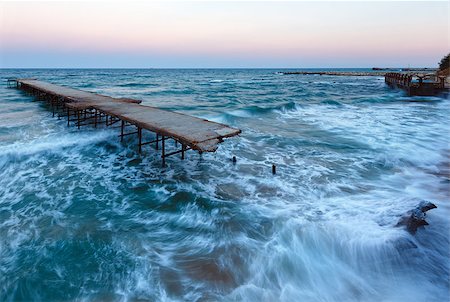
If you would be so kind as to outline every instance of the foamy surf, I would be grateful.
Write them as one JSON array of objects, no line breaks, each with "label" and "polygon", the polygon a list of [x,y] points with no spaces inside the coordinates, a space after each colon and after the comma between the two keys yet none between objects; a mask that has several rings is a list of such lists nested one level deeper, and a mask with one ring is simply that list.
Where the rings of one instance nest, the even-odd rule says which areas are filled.
[{"label": "foamy surf", "polygon": [[[68,128],[63,120],[57,121],[42,104],[16,90],[0,88],[0,166],[0,300],[8,300],[223,301],[445,301],[449,298],[449,239],[448,140],[450,108],[446,99],[434,98],[429,102],[411,102],[401,93],[385,88],[378,78],[336,77],[282,76],[271,70],[201,70],[9,70],[7,76],[34,77],[116,96],[134,96],[147,104],[171,109],[229,124],[244,130],[241,137],[228,140],[213,154],[186,153],[187,159],[171,158],[165,168],[161,168],[158,153],[150,146],[145,146],[142,156],[137,153],[136,138],[130,137],[122,144],[113,129]],[[419,229],[415,235],[398,225],[400,218],[424,200],[432,201],[438,207],[427,213],[428,226]],[[277,175],[271,173],[272,164],[277,165]]]}]

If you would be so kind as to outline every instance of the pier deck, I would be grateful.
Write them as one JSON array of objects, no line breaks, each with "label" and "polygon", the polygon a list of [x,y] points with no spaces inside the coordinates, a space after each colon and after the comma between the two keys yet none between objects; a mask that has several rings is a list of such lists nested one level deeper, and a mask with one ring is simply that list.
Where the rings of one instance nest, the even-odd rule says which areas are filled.
[{"label": "pier deck", "polygon": [[[179,153],[184,160],[184,152],[190,149],[202,152],[215,152],[218,145],[225,138],[231,137],[239,134],[241,130],[218,123],[180,113],[174,112],[140,104],[140,100],[110,97],[54,84],[33,79],[15,79],[16,87],[33,94],[38,98],[49,102],[53,109],[53,114],[63,111],[67,117],[67,123],[74,122],[78,126],[92,124],[96,127],[103,122],[109,126],[121,121],[121,141],[126,135],[137,134],[139,142],[139,152],[144,144],[155,143],[158,150],[158,143],[161,142],[163,165],[167,156]],[[165,153],[165,140],[170,138],[181,144],[181,150],[169,153]],[[147,130],[156,134],[156,139],[149,142],[142,142],[142,130]],[[125,126],[135,126],[137,131],[130,133],[125,133]]]}]

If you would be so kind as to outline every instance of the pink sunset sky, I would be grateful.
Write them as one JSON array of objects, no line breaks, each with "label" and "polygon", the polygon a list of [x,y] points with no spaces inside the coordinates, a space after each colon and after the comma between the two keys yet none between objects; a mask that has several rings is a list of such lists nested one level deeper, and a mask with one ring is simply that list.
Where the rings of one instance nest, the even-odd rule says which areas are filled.
[{"label": "pink sunset sky", "polygon": [[175,68],[204,67],[387,67],[435,67],[439,61],[450,50],[449,33],[449,1],[398,1],[306,2],[302,1],[276,2],[165,1],[131,2],[36,2],[0,2],[0,67],[72,67],[76,68],[93,67]]}]

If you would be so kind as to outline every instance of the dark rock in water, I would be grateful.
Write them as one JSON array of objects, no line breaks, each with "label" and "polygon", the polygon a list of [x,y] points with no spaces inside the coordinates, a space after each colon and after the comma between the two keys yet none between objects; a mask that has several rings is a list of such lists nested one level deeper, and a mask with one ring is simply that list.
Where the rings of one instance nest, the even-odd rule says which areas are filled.
[{"label": "dark rock in water", "polygon": [[424,213],[432,209],[437,208],[437,206],[436,205],[432,203],[427,201],[424,201],[419,204],[420,210]]},{"label": "dark rock in water", "polygon": [[437,208],[437,206],[430,202],[426,201],[422,201],[416,208],[412,210],[407,212],[405,216],[400,219],[396,226],[406,226],[407,230],[412,234],[415,234],[418,228],[422,226],[428,225],[425,219],[426,215],[426,212],[432,209]]}]

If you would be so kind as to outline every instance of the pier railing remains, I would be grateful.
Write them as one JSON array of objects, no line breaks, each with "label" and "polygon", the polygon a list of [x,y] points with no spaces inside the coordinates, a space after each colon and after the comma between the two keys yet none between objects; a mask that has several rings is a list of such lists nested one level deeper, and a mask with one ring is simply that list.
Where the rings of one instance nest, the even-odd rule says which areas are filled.
[{"label": "pier railing remains", "polygon": [[390,86],[402,89],[406,91],[408,95],[431,96],[439,94],[446,90],[445,83],[445,77],[438,77],[434,74],[421,74],[399,73],[385,73],[385,83]]}]

